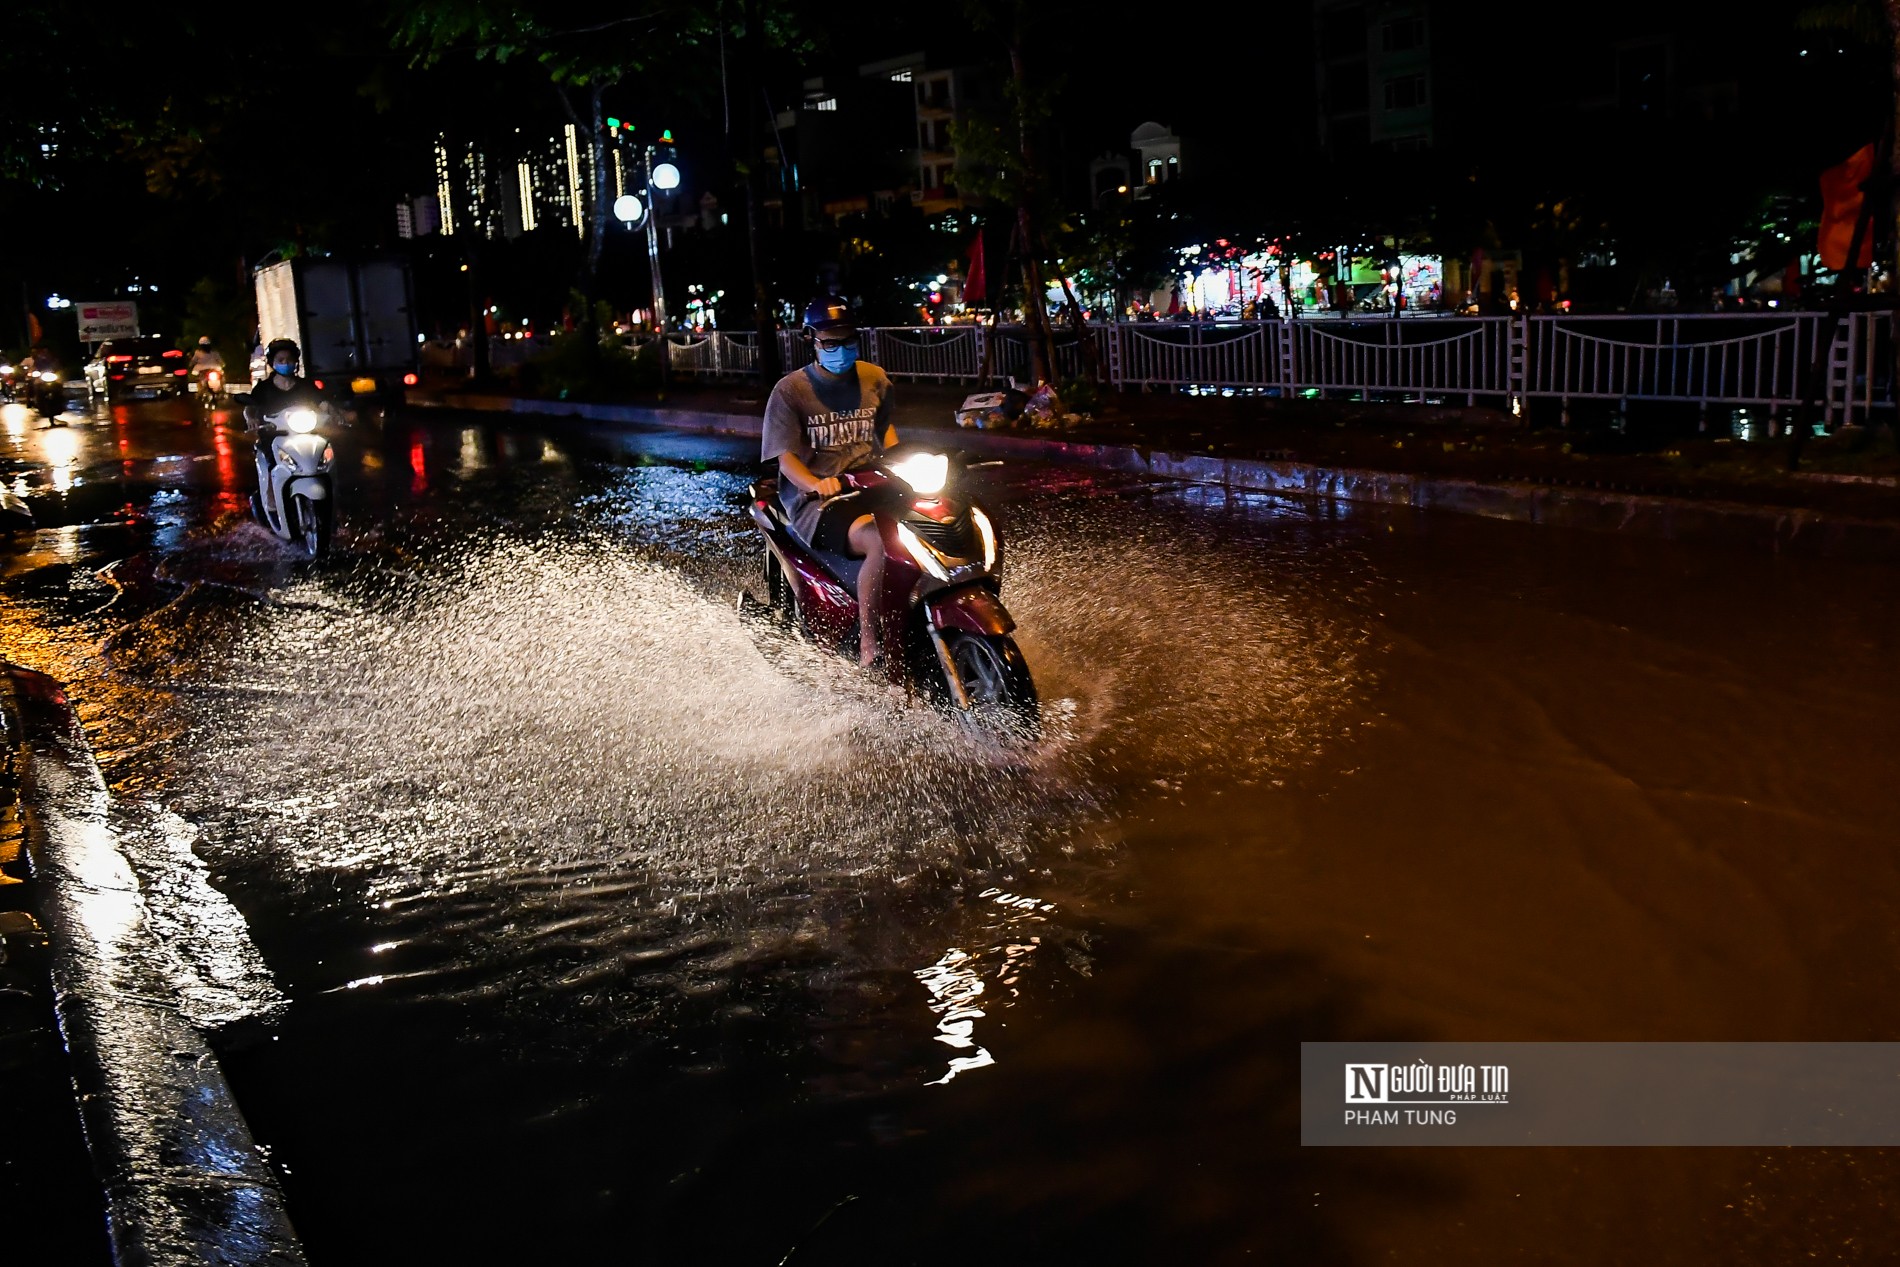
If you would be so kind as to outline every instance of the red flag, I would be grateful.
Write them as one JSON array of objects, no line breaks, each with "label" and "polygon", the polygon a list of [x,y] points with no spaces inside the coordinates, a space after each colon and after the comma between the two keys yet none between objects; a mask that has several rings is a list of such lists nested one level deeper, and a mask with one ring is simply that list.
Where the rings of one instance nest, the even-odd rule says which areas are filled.
[{"label": "red flag", "polygon": [[[1834,272],[1847,268],[1847,256],[1864,201],[1862,186],[1872,174],[1876,151],[1876,145],[1869,143],[1839,165],[1825,170],[1819,177],[1824,206],[1818,233],[1818,248],[1824,266]],[[1871,224],[1862,236],[1857,269],[1870,267],[1873,256]]]},{"label": "red flag", "polygon": [[970,250],[962,291],[962,298],[965,305],[983,302],[986,298],[987,279],[983,235],[979,230]]}]

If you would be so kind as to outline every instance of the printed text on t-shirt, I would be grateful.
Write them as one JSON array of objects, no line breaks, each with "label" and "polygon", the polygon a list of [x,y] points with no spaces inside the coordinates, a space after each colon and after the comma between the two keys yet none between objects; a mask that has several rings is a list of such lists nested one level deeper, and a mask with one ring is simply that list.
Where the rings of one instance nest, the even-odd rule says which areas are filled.
[{"label": "printed text on t-shirt", "polygon": [[805,426],[808,443],[815,449],[824,449],[852,443],[874,443],[875,406],[806,417]]}]

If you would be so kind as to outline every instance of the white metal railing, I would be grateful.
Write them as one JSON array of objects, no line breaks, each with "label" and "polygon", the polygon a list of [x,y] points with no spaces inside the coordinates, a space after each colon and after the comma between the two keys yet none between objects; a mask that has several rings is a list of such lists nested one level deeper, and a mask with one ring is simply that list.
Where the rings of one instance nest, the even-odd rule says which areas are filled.
[{"label": "white metal railing", "polygon": [[731,334],[721,331],[714,331],[701,335],[669,335],[666,342],[669,368],[675,376],[715,378],[751,375],[759,371],[757,334],[746,332]]},{"label": "white metal railing", "polygon": [[[1054,330],[1057,377],[1080,376],[1091,350],[1104,383],[1116,388],[1235,388],[1272,392],[1411,396],[1638,400],[1790,406],[1806,393],[1821,393],[1830,416],[1850,421],[1890,402],[1884,379],[1894,336],[1894,314],[1862,311],[1837,321],[1823,312],[1465,317],[1135,323],[1088,326],[1080,340],[1063,324]],[[977,384],[987,364],[990,381],[1028,378],[1029,355],[1022,327],[869,327],[862,332],[863,356],[898,380]],[[712,378],[756,374],[760,368],[756,335],[713,333],[669,337],[669,364],[681,376]],[[781,331],[781,362],[788,370],[810,362],[810,346],[796,331]]]},{"label": "white metal railing", "polygon": [[1472,318],[1430,323],[1389,319],[1329,326],[1302,322],[1280,323],[1279,337],[1290,344],[1281,366],[1282,385],[1292,390],[1351,391],[1476,396],[1510,394],[1510,318]]},{"label": "white metal railing", "polygon": [[1829,319],[1823,313],[1792,313],[1785,316],[1757,317],[1751,314],[1632,318],[1619,316],[1533,318],[1528,321],[1526,394],[1570,398],[1719,401],[1783,406],[1796,401]]},{"label": "white metal railing", "polygon": [[984,332],[982,326],[960,326],[911,328],[878,328],[866,332],[868,345],[864,350],[866,355],[893,377],[924,380],[968,382],[976,380],[981,373]]}]

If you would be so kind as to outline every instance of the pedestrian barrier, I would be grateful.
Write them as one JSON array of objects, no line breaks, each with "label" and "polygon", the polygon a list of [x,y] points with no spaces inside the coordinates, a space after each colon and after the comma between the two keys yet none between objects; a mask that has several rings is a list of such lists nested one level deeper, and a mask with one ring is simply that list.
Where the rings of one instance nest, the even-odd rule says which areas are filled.
[{"label": "pedestrian barrier", "polygon": [[[1543,315],[1091,324],[1080,336],[1064,325],[1053,331],[1056,378],[1081,376],[1091,357],[1103,381],[1112,388],[1257,391],[1269,394],[1365,395],[1475,402],[1480,396],[1516,405],[1526,399],[1652,401],[1767,406],[1772,413],[1819,391],[1830,420],[1849,421],[1892,404],[1886,368],[1893,361],[1894,313],[1858,311],[1840,319],[1822,312],[1576,315]],[[863,356],[898,380],[977,384],[1029,377],[1028,339],[1021,326],[870,327],[861,332]],[[684,377],[741,377],[759,372],[756,335],[715,332],[669,339],[672,370]],[[780,331],[781,364],[792,369],[811,361],[810,344],[795,331]]]}]

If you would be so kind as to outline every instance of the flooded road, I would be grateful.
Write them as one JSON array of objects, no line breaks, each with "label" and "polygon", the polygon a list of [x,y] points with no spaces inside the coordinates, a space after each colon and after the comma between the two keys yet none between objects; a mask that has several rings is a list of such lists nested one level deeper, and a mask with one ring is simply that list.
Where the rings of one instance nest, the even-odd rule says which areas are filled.
[{"label": "flooded road", "polygon": [[1004,589],[1047,706],[1048,734],[1029,752],[992,747],[733,609],[756,552],[742,504],[753,444],[664,433],[598,434],[417,413],[341,436],[337,557],[310,565],[244,518],[250,456],[242,435],[148,407],[48,431],[12,406],[0,418],[0,475],[44,525],[0,558],[0,655],[70,682],[199,1022],[210,1029],[315,1263],[614,1261],[665,1263],[1878,1261],[1893,1250],[1895,1159],[1880,1150],[1305,1150],[1294,1142],[1300,1040],[1893,1040],[1900,973],[1900,870],[1892,849],[1900,692],[1892,572],[1404,512],[1130,483],[1026,465],[986,474],[1010,556]]}]

